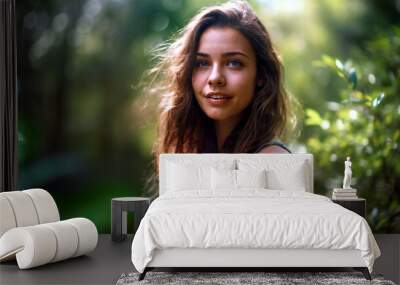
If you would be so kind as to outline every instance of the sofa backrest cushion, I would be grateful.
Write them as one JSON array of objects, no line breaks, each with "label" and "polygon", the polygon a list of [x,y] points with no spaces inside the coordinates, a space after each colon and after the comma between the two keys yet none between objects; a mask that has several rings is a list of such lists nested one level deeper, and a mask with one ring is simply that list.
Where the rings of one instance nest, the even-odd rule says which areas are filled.
[{"label": "sofa backrest cushion", "polygon": [[20,227],[31,226],[46,223],[60,221],[59,213],[55,202],[51,195],[46,191],[42,189],[28,189],[30,190],[4,192],[0,193],[0,237],[8,230],[15,227]]}]

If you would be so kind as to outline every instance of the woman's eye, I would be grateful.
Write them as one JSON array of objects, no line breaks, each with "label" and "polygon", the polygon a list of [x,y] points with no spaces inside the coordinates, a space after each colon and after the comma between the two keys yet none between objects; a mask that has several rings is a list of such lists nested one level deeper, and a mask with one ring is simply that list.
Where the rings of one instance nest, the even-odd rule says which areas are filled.
[{"label": "woman's eye", "polygon": [[206,67],[208,66],[208,62],[205,60],[196,60],[195,65],[195,67],[202,68],[202,67]]},{"label": "woman's eye", "polygon": [[240,61],[236,60],[231,60],[229,61],[228,62],[228,66],[233,67],[241,67],[242,65],[242,63]]}]

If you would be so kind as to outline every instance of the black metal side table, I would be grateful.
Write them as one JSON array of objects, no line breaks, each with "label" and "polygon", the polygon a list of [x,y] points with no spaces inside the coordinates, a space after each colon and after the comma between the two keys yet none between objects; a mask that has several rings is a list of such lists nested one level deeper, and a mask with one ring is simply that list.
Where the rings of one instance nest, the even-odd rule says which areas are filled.
[{"label": "black metal side table", "polygon": [[364,218],[366,217],[366,199],[360,198],[356,198],[358,199],[347,199],[349,200],[341,199],[332,199],[333,202],[338,204],[345,208],[350,210],[356,213]]},{"label": "black metal side table", "polygon": [[127,235],[127,212],[134,212],[134,231],[136,232],[141,220],[144,216],[150,204],[150,198],[138,197],[122,197],[120,198],[113,198],[111,202],[112,213],[112,217],[111,232],[112,241],[122,241],[126,239]]}]

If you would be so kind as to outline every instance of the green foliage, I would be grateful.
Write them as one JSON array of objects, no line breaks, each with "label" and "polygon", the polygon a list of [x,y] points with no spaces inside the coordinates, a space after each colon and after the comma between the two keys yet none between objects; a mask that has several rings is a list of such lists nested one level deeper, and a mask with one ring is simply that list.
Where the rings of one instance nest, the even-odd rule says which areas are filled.
[{"label": "green foliage", "polygon": [[[18,50],[19,58],[18,108],[19,120],[19,189],[42,187],[50,191],[55,198],[64,219],[79,216],[91,218],[102,233],[110,232],[110,201],[111,197],[144,195],[144,182],[151,157],[151,148],[156,134],[157,98],[145,98],[138,85],[142,77],[152,64],[151,51],[178,31],[201,7],[225,1],[218,0],[184,1],[180,0],[60,1],[36,0],[32,1],[17,1]],[[336,0],[272,1],[250,0],[252,5],[270,33],[285,66],[285,86],[305,108],[305,125],[298,140],[290,142],[293,149],[307,147],[306,151],[314,153],[316,162],[316,175],[315,188],[320,194],[341,184],[344,156],[351,155],[354,159],[354,172],[358,179],[356,186],[368,200],[371,226],[381,232],[400,232],[400,228],[395,217],[399,207],[399,176],[398,151],[399,83],[398,73],[400,53],[398,31],[390,36],[381,36],[366,45],[366,40],[400,22],[394,1]],[[337,58],[353,58],[344,62]],[[297,118],[301,122],[302,116],[300,111]]]},{"label": "green foliage", "polygon": [[[346,156],[351,156],[353,160],[353,174],[356,178],[354,187],[359,190],[359,195],[368,199],[369,221],[374,232],[398,232],[400,228],[400,156],[400,46],[400,27],[395,27],[390,33],[379,36],[368,43],[366,51],[358,53],[357,58],[345,61],[325,55],[319,61],[315,62],[315,66],[331,70],[332,80],[338,80],[345,83],[339,92],[340,98],[339,102],[327,101],[327,111],[320,114],[316,109],[306,108],[305,130],[310,134],[306,140],[308,151],[315,154],[315,162],[317,166],[316,184],[325,186],[318,191],[326,193],[331,187],[339,187],[343,176],[343,162]],[[333,181],[332,177],[341,177]]]},{"label": "green foliage", "polygon": [[89,218],[94,221],[100,233],[110,233],[110,202],[112,197],[147,195],[144,187],[152,158],[151,150],[156,131],[155,120],[157,113],[157,97],[148,103],[139,89],[140,79],[151,65],[151,51],[159,44],[168,39],[192,17],[199,8],[216,1],[199,1],[195,2],[168,0],[110,1],[56,1],[41,0],[37,1],[17,1],[18,51],[20,64],[23,68],[19,69],[19,111],[19,142],[18,146],[19,158],[18,189],[42,187],[52,194],[64,219],[80,216]]}]

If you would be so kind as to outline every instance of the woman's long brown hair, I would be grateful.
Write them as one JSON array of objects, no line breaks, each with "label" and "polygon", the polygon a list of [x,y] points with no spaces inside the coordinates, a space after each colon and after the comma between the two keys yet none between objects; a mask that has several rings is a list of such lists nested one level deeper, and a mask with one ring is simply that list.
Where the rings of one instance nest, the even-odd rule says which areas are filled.
[{"label": "woman's long brown hair", "polygon": [[198,48],[201,35],[210,27],[230,27],[242,33],[250,43],[255,51],[257,64],[257,80],[264,83],[257,88],[252,103],[246,108],[247,114],[243,129],[240,133],[231,152],[238,153],[246,153],[253,152],[259,146],[286,135],[289,112],[288,97],[283,87],[282,77],[283,69],[277,54],[274,49],[268,32],[249,5],[241,0],[203,9],[177,35],[176,39],[173,43],[158,50],[158,63],[149,73],[152,79],[150,86],[151,93],[161,95],[157,138],[153,146],[154,161],[152,166],[155,173],[149,180],[148,189],[153,188],[153,192],[157,192],[158,162],[160,153],[200,153],[205,145],[206,135],[206,123],[209,119],[200,108],[195,98],[191,80],[195,58],[195,54]]}]

